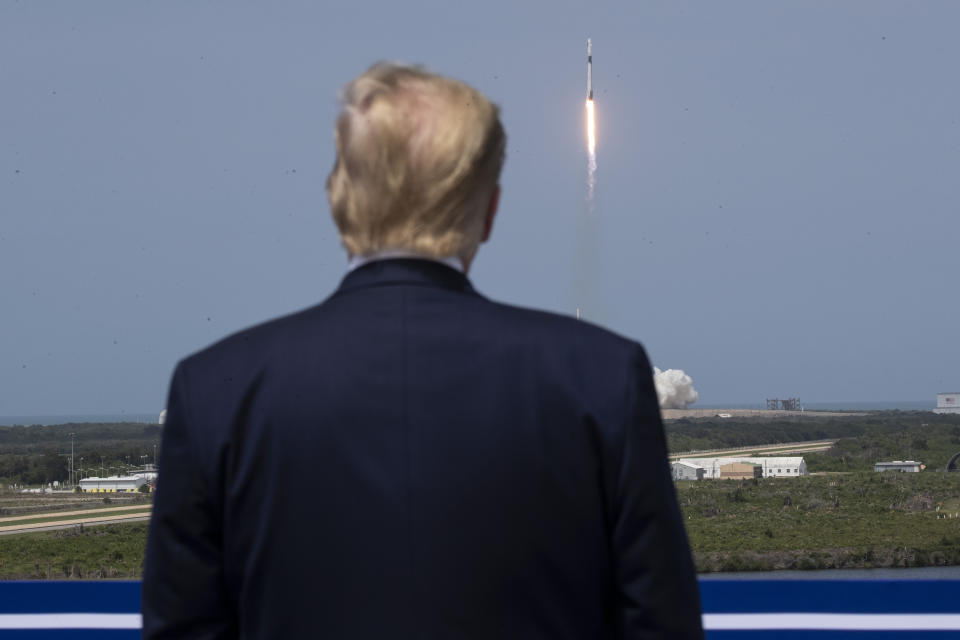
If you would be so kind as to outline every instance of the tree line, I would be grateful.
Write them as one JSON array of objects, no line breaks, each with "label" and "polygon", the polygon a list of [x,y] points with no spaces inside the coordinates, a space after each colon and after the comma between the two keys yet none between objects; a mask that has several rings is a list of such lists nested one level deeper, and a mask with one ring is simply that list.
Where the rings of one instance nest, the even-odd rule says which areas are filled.
[{"label": "tree line", "polygon": [[4,485],[14,484],[35,485],[53,482],[69,482],[71,439],[73,440],[73,459],[77,476],[114,475],[147,462],[153,462],[155,445],[159,445],[162,427],[155,424],[131,423],[70,423],[59,425],[41,425],[0,427],[0,482]]}]

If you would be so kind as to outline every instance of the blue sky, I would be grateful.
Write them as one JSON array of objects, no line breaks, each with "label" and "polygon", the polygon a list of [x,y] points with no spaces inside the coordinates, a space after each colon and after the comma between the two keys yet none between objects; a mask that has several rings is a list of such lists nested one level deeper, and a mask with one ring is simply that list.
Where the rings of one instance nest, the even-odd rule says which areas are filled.
[{"label": "blue sky", "polygon": [[[499,219],[470,276],[490,298],[567,313],[583,306],[585,317],[643,342],[658,367],[685,369],[707,405],[762,402],[765,397],[798,396],[810,402],[925,399],[960,387],[957,275],[960,271],[960,85],[955,82],[960,4],[953,2],[655,2],[633,3],[487,2],[278,3],[0,2],[0,330],[0,415],[160,411],[176,360],[236,329],[318,302],[336,287],[346,262],[328,213],[323,184],[333,160],[332,131],[338,88],[379,58],[416,62],[472,83],[501,105],[509,139]],[[591,216],[585,202],[585,38],[593,38],[598,135],[597,207]]]}]

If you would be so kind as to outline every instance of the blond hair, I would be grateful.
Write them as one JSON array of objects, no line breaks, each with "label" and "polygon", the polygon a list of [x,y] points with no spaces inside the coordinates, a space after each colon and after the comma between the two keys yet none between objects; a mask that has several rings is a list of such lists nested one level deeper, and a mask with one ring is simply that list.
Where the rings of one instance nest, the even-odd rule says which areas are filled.
[{"label": "blond hair", "polygon": [[341,94],[342,110],[336,122],[335,136],[337,157],[326,186],[333,217],[339,229],[343,246],[353,255],[363,256],[383,249],[402,249],[436,257],[447,257],[475,249],[483,237],[485,215],[503,164],[506,140],[497,106],[463,82],[430,73],[420,68],[380,62],[347,85]]}]

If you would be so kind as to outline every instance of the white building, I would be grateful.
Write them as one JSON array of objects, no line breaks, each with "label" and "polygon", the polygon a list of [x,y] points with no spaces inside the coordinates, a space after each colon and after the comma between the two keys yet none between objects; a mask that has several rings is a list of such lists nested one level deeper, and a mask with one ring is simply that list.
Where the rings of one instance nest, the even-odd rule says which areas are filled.
[{"label": "white building", "polygon": [[671,462],[671,467],[672,475],[674,480],[703,480],[705,472],[701,465],[684,460]]},{"label": "white building", "polygon": [[121,476],[113,476],[104,478],[94,477],[84,478],[80,480],[80,486],[82,491],[96,493],[106,492],[110,493],[137,492],[143,484],[149,484],[148,480],[139,475]]},{"label": "white building", "polygon": [[131,477],[136,477],[141,479],[141,484],[144,483],[152,484],[156,482],[158,474],[157,468],[152,464],[146,464],[143,470],[130,473],[127,475]]},{"label": "white building", "polygon": [[943,414],[947,414],[960,413],[960,392],[953,392],[949,393],[937,393],[937,407],[933,411],[934,413]]},{"label": "white building", "polygon": [[762,477],[798,477],[808,475],[807,467],[803,457],[729,457],[707,458],[691,458],[678,460],[677,462],[700,467],[704,470],[704,478],[713,479],[721,479],[721,467],[733,463],[746,463],[760,465],[762,470]]},{"label": "white building", "polygon": [[875,465],[875,472],[889,471],[910,472],[919,472],[926,467],[921,462],[915,461],[898,461],[880,462],[878,461]]}]

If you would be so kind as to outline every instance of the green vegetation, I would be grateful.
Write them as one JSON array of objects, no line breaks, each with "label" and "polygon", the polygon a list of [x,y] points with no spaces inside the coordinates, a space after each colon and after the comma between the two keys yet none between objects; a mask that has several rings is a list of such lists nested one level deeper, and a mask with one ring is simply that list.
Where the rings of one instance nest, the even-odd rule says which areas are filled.
[{"label": "green vegetation", "polygon": [[875,462],[883,460],[920,460],[931,470],[944,469],[951,456],[960,451],[960,422],[954,418],[954,423],[938,424],[924,423],[903,425],[901,429],[891,428],[870,428],[860,437],[840,439],[835,446],[825,452],[806,454],[808,469],[816,471],[872,471]]},{"label": "green vegetation", "polygon": [[[960,474],[935,473],[960,447],[960,416],[891,411],[844,417],[822,417],[812,414],[794,419],[684,419],[666,423],[669,448],[673,452],[836,438],[838,444],[824,452],[803,454],[810,471],[824,475],[797,478],[680,482],[676,488],[699,571],[718,571],[960,565],[960,517],[947,518],[947,514],[960,514]],[[140,578],[146,542],[147,522],[79,527],[50,532],[0,536],[0,579]],[[108,467],[130,458],[136,464],[160,437],[156,424],[59,425],[54,427],[0,427],[0,476],[16,482],[41,482],[66,478],[66,463],[61,454],[69,450],[69,433],[76,433],[76,454],[99,472],[99,457],[104,456]],[[28,495],[1,491],[0,510],[22,517],[57,518],[55,511],[90,507],[91,495]],[[921,474],[873,473],[876,460],[911,459],[921,460],[929,469]],[[135,505],[141,494],[123,494],[112,499]]]},{"label": "green vegetation", "polygon": [[129,578],[140,578],[146,545],[147,523],[133,523],[90,527],[68,529],[41,533],[0,536],[0,579]]},{"label": "green vegetation", "polygon": [[[719,571],[960,565],[960,474],[932,473],[911,474],[866,472],[853,474],[837,474],[793,479],[727,480],[678,483],[678,497],[699,572]],[[146,522],[69,529],[54,532],[0,536],[0,579],[140,578],[147,533]]]},{"label": "green vegetation", "polygon": [[47,426],[0,426],[0,484],[44,484],[55,481],[68,481],[71,440],[69,433],[74,433],[74,454],[76,469],[80,472],[82,456],[84,475],[101,475],[101,465],[106,474],[116,473],[120,469],[140,465],[145,454],[152,463],[154,447],[160,440],[161,426],[153,424],[133,423],[79,423]]},{"label": "green vegetation", "polygon": [[[891,411],[841,417],[820,417],[813,414],[797,418],[769,420],[764,418],[675,420],[666,424],[670,451],[675,452],[836,438],[838,443],[824,452],[802,454],[811,473],[825,473],[820,477],[765,479],[754,481],[714,480],[678,483],[678,494],[699,571],[843,568],[940,565],[960,565],[960,518],[946,516],[960,513],[960,474],[937,473],[960,448],[960,416]],[[921,474],[874,473],[873,466],[878,460],[911,459],[922,461],[929,469]]]},{"label": "green vegetation", "polygon": [[909,474],[868,472],[793,479],[729,480],[678,483],[678,496],[699,571],[720,571],[948,565],[960,564],[960,518],[955,516],[960,505],[960,474],[932,473]]}]

